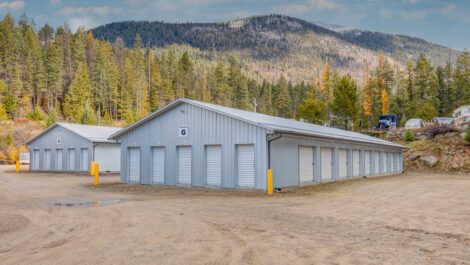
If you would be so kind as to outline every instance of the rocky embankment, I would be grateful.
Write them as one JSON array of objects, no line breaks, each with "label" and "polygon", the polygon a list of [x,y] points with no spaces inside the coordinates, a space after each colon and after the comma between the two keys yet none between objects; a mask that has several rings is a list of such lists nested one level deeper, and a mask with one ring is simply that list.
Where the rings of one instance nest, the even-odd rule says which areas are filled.
[{"label": "rocky embankment", "polygon": [[428,134],[423,130],[410,131],[416,140],[410,141],[404,141],[406,130],[397,130],[395,131],[387,132],[384,137],[385,139],[402,144],[410,148],[404,155],[405,170],[415,170],[426,171],[443,172],[470,173],[470,143],[464,140],[465,133],[461,132],[449,132],[432,136]]}]

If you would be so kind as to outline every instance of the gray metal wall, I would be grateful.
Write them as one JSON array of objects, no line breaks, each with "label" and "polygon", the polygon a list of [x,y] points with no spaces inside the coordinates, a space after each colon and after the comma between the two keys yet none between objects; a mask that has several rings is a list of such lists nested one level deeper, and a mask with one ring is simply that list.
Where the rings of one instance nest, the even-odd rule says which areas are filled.
[{"label": "gray metal wall", "polygon": [[[40,154],[39,161],[39,165],[40,169],[36,171],[41,171],[45,169],[44,161],[45,159],[45,149],[51,149],[51,170],[56,172],[56,149],[63,149],[62,171],[68,171],[68,161],[69,157],[68,148],[75,148],[75,171],[80,171],[81,155],[81,148],[88,148],[89,152],[88,158],[89,158],[88,164],[90,163],[93,155],[93,144],[88,140],[60,126],[57,126],[32,142],[29,146],[30,147],[31,167],[35,158],[33,150],[38,149]],[[61,143],[57,145],[57,139],[61,138]]]},{"label": "gray metal wall", "polygon": [[[128,147],[140,147],[141,155],[141,184],[151,184],[151,169],[152,165],[151,148],[155,146],[165,146],[165,185],[176,185],[177,181],[176,173],[177,163],[177,146],[188,145],[192,146],[192,186],[206,186],[205,159],[205,145],[220,144],[222,149],[222,187],[233,188],[237,187],[236,170],[236,144],[255,144],[255,189],[265,189],[266,185],[267,154],[266,135],[266,130],[257,126],[189,104],[183,103],[121,136],[119,140],[121,144],[121,182],[128,183]],[[188,137],[179,137],[179,126],[188,126]]]},{"label": "gray metal wall", "polygon": [[[320,147],[327,147],[332,148],[334,153],[333,170],[333,180],[338,179],[338,149],[343,148],[348,150],[348,160],[352,162],[352,149],[360,150],[360,176],[365,176],[365,170],[364,151],[368,150],[386,152],[395,152],[400,153],[399,164],[399,170],[402,171],[402,150],[395,148],[390,148],[376,145],[358,144],[333,140],[329,140],[307,137],[284,135],[281,138],[271,142],[271,166],[273,170],[274,187],[286,187],[299,185],[299,146],[310,146],[315,147],[315,153],[314,182],[321,182],[320,169],[321,162]],[[396,174],[397,172],[393,173],[387,172],[374,172],[373,166],[370,167],[374,175]],[[348,177],[352,178],[352,163],[348,163]],[[382,167],[382,156],[380,156],[380,170]],[[372,165],[374,165],[374,157],[372,157]],[[389,158],[389,167],[391,163]]]}]

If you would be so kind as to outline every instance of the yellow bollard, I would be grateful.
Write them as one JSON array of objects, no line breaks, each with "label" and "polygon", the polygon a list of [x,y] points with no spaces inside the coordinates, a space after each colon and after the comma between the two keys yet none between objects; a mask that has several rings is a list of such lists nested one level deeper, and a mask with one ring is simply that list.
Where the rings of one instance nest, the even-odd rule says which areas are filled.
[{"label": "yellow bollard", "polygon": [[16,172],[19,172],[20,170],[20,162],[18,161],[16,161]]},{"label": "yellow bollard", "polygon": [[90,163],[90,175],[93,176],[94,176],[95,163],[96,162],[92,161]]},{"label": "yellow bollard", "polygon": [[94,171],[94,186],[98,186],[99,176],[99,165],[98,163],[94,163],[95,166]]},{"label": "yellow bollard", "polygon": [[267,172],[267,193],[268,195],[272,195],[273,193],[274,188],[273,187],[273,182],[272,169],[268,169]]}]

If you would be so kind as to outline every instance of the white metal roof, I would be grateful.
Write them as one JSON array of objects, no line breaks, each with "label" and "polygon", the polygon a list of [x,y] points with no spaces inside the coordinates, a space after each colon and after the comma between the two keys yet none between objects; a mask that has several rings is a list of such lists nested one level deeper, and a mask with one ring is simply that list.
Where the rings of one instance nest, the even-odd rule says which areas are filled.
[{"label": "white metal roof", "polygon": [[186,103],[194,105],[220,113],[228,116],[254,124],[275,132],[296,134],[349,141],[377,144],[382,145],[400,148],[408,148],[404,146],[367,135],[359,133],[308,123],[284,118],[232,108],[222,106],[188,99],[179,99],[164,107],[112,135],[111,138],[114,139],[127,132],[150,120],[164,112],[182,103]]},{"label": "white metal roof", "polygon": [[109,142],[116,142],[109,139],[110,136],[115,133],[121,130],[123,128],[117,127],[104,126],[90,125],[77,124],[67,123],[55,123],[43,131],[38,135],[28,141],[26,144],[28,144],[46,133],[52,129],[58,126],[62,127],[91,141],[92,142],[102,142],[100,143]]}]

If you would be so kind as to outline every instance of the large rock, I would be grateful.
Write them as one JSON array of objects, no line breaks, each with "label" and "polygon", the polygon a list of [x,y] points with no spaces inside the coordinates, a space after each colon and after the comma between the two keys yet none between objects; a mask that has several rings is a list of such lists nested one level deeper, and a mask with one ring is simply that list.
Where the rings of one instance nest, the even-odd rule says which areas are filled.
[{"label": "large rock", "polygon": [[424,162],[427,166],[432,167],[436,166],[438,161],[436,157],[431,155],[430,155],[423,157],[419,158],[419,161]]},{"label": "large rock", "polygon": [[461,167],[460,163],[454,161],[450,164],[450,168],[454,170],[459,170],[462,166]]},{"label": "large rock", "polygon": [[444,133],[444,138],[452,138],[457,136],[458,134],[458,132],[450,132],[445,134]]},{"label": "large rock", "polygon": [[421,154],[415,153],[413,153],[409,155],[408,158],[410,161],[413,161],[421,157]]},{"label": "large rock", "polygon": [[464,161],[463,164],[463,168],[466,169],[470,169],[470,161]]},{"label": "large rock", "polygon": [[464,139],[465,139],[466,133],[467,132],[463,132],[461,133],[460,134],[461,138]]}]

